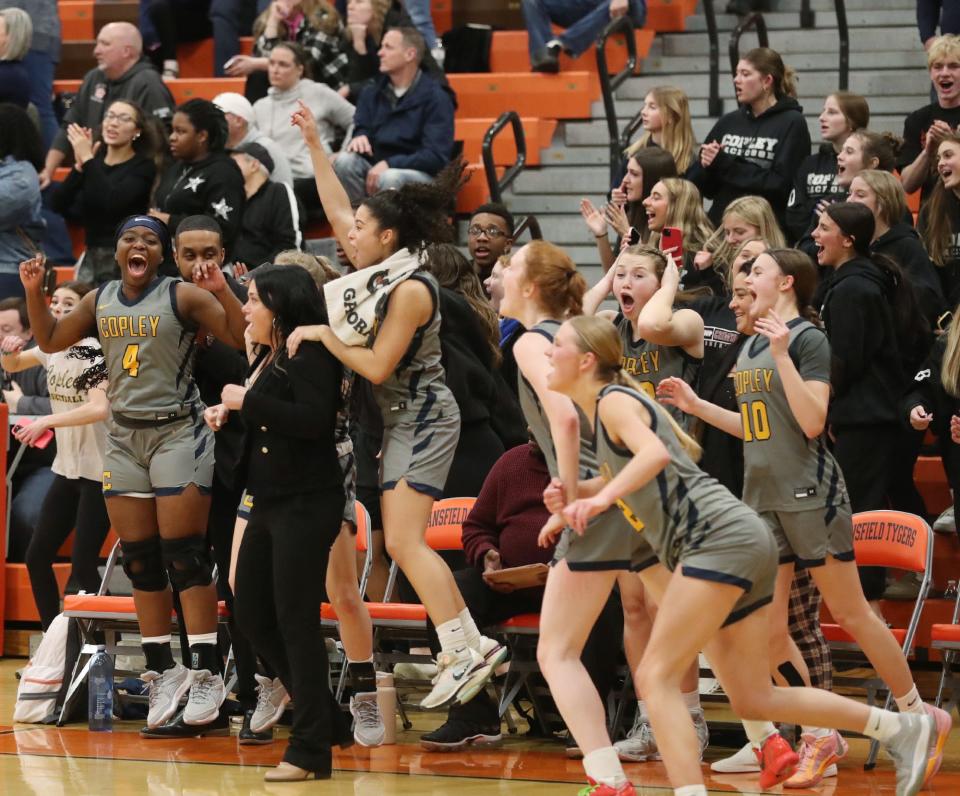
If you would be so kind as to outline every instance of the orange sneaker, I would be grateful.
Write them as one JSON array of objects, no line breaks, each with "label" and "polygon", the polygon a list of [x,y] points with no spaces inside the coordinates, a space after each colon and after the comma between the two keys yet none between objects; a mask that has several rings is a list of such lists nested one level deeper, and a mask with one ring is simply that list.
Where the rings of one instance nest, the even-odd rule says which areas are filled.
[{"label": "orange sneaker", "polygon": [[800,760],[795,773],[783,783],[785,788],[808,788],[816,786],[826,775],[827,769],[845,756],[848,750],[848,745],[839,733],[832,730],[829,734],[819,737],[809,733],[803,733],[800,754]]},{"label": "orange sneaker", "polygon": [[589,785],[578,792],[578,796],[636,796],[636,792],[631,782],[627,781],[625,785],[621,786],[619,789],[615,789],[605,784],[599,784],[588,778]]},{"label": "orange sneaker", "polygon": [[759,782],[762,789],[769,789],[792,776],[799,761],[799,757],[786,740],[777,732],[767,737],[761,746],[760,750],[755,750],[761,768]]}]

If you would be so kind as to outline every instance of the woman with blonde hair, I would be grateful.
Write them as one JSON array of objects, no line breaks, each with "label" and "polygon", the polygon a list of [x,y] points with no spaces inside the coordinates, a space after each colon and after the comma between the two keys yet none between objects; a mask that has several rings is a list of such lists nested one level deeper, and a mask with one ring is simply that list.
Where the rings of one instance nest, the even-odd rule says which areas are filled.
[{"label": "woman with blonde hair", "polygon": [[815,216],[815,210],[822,199],[837,193],[839,189],[836,183],[838,154],[850,133],[867,128],[870,116],[869,106],[865,97],[845,91],[839,91],[827,96],[818,121],[823,142],[818,150],[803,161],[797,173],[785,216],[785,227],[792,241],[801,240]]},{"label": "woman with blonde hair", "polygon": [[742,195],[760,195],[768,200],[778,218],[783,218],[796,173],[811,149],[810,136],[802,110],[796,99],[796,76],[794,70],[785,66],[780,55],[772,49],[761,47],[749,51],[739,61],[733,78],[739,108],[723,116],[708,134],[697,159],[686,174],[712,202],[710,218],[716,225],[730,201]]},{"label": "woman with blonde hair", "polygon": [[670,86],[660,86],[652,89],[645,97],[641,115],[644,133],[626,151],[627,156],[632,156],[645,147],[656,146],[668,151],[673,157],[679,172],[683,174],[689,167],[693,159],[695,143],[690,114],[688,97],[682,89]]},{"label": "woman with blonde hair", "polygon": [[254,22],[253,33],[255,39],[252,56],[238,55],[231,59],[225,67],[226,74],[232,77],[247,77],[245,95],[251,103],[267,95],[269,84],[267,78],[270,51],[280,42],[294,42],[303,47],[308,58],[309,76],[337,91],[347,83],[348,59],[343,46],[343,26],[339,15],[333,5],[325,0],[273,0]]},{"label": "woman with blonde hair", "polygon": [[730,273],[730,265],[740,245],[748,240],[757,239],[765,241],[770,248],[781,248],[786,246],[786,241],[780,226],[768,201],[761,196],[744,196],[733,200],[724,212],[720,226],[707,241],[703,250],[697,253],[695,263],[699,269],[714,263],[726,273]]}]

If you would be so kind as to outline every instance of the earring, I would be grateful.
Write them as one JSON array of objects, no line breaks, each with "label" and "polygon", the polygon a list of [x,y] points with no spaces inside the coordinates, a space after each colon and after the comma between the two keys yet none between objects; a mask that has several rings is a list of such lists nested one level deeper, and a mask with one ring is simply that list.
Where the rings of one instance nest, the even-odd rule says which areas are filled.
[{"label": "earring", "polygon": [[133,140],[135,140],[139,139],[140,135],[139,131],[138,133],[133,136]]}]

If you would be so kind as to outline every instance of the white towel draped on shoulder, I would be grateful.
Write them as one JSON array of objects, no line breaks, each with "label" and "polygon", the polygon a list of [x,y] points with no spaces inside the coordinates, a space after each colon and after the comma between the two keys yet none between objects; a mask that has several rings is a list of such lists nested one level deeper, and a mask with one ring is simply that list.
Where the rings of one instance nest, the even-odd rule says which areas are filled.
[{"label": "white towel draped on shoulder", "polygon": [[404,247],[380,263],[357,271],[325,284],[323,292],[331,329],[342,342],[348,345],[368,345],[374,332],[378,309],[387,299],[391,291],[400,283],[421,267],[420,258]]}]

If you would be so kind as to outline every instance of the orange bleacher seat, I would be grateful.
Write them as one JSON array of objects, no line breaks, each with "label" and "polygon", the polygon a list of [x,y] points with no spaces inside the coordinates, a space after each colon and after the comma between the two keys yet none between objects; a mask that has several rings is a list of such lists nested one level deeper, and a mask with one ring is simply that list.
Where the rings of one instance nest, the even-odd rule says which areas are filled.
[{"label": "orange bleacher seat", "polygon": [[[469,163],[482,162],[482,141],[494,119],[457,118],[455,122],[455,140],[463,142],[463,156]],[[540,150],[549,147],[557,126],[556,120],[525,117],[520,119],[523,127],[527,154],[527,165],[540,165]],[[495,164],[499,166],[511,166],[517,158],[512,126],[508,126],[494,141],[493,151]]]},{"label": "orange bleacher seat", "polygon": [[526,71],[521,73],[471,74],[450,74],[448,79],[458,98],[458,116],[497,118],[505,111],[519,108],[525,116],[555,119],[588,119],[591,115],[591,104],[599,95],[599,87],[595,74],[584,71],[568,72],[557,75],[536,74]]},{"label": "orange bleacher seat", "polygon": [[[137,624],[137,616],[133,596],[81,595],[67,595],[64,599],[64,612],[74,616],[80,616],[88,619],[92,618],[99,622],[110,621],[122,621]],[[225,620],[230,616],[229,612],[224,601],[218,601],[218,619]],[[171,621],[175,621],[176,614],[171,611]]]},{"label": "orange bleacher seat", "polygon": [[63,41],[87,41],[94,40],[96,36],[94,29],[94,0],[74,0],[66,2],[62,0],[58,4],[58,10],[61,23],[61,35]]},{"label": "orange bleacher seat", "polygon": [[[490,200],[490,194],[486,179],[484,168],[481,164],[470,164],[466,167],[465,174],[469,176],[469,180],[458,193],[456,207],[456,212],[462,214],[470,214],[476,207]],[[498,166],[497,171],[498,177],[502,176],[505,169]]]},{"label": "orange bleacher seat", "polygon": [[453,13],[453,0],[432,0],[431,5],[431,14],[437,36],[441,36],[452,27]]},{"label": "orange bleacher seat", "polygon": [[[222,92],[232,92],[243,93],[245,86],[245,78],[178,78],[164,81],[178,105],[190,99],[199,98],[212,100],[215,96]],[[54,94],[79,91],[81,80],[54,80]]]},{"label": "orange bleacher seat", "polygon": [[[491,50],[491,72],[530,72],[530,63],[528,49],[528,35],[526,31],[496,31],[493,35]],[[595,49],[591,48],[577,59],[573,59],[563,53],[560,58],[560,66],[561,72],[584,70],[595,73],[597,69],[596,62]],[[626,65],[627,51],[622,36],[615,36],[608,40],[607,47],[608,68],[614,73],[618,72]],[[655,33],[652,29],[644,28],[635,31],[638,58],[643,59],[648,55]]]},{"label": "orange bleacher seat", "polygon": [[[180,78],[211,78],[214,74],[215,69],[214,58],[214,45],[212,37],[201,41],[181,43],[177,48],[177,59],[180,69]],[[240,54],[252,55],[254,39],[250,37],[240,37]]]},{"label": "orange bleacher seat", "polygon": [[658,32],[677,32],[686,30],[686,18],[694,13],[698,0],[648,0],[647,9],[647,18],[645,27]]},{"label": "orange bleacher seat", "polygon": [[[5,593],[4,620],[14,622],[39,622],[40,619],[34,599],[25,563],[5,563]],[[69,578],[71,567],[70,563],[55,563],[53,569],[61,595]]]},{"label": "orange bleacher seat", "polygon": [[940,456],[919,456],[914,468],[914,479],[916,486],[922,497],[928,514],[937,516],[953,502]]}]

